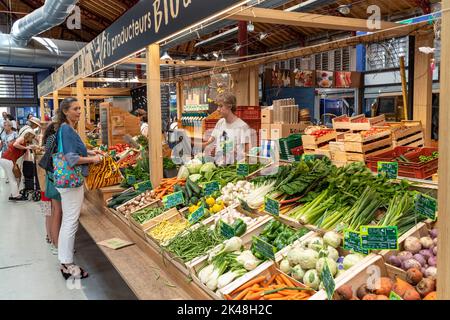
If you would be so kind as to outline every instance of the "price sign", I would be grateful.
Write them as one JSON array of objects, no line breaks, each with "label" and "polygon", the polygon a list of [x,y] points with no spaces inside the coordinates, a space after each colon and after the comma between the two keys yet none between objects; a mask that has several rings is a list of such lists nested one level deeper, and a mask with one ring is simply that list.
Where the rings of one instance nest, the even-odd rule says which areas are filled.
[{"label": "price sign", "polygon": [[321,277],[323,283],[327,294],[328,300],[332,300],[333,298],[334,293],[335,289],[335,282],[328,265],[325,261],[325,264],[322,270]]},{"label": "price sign", "polygon": [[389,300],[403,300],[399,295],[392,291],[391,291],[389,296]]},{"label": "price sign", "polygon": [[419,214],[428,218],[434,221],[436,221],[437,201],[433,198],[429,196],[419,193],[416,198],[415,203],[415,209]]},{"label": "price sign", "polygon": [[126,175],[126,180],[128,185],[134,185],[136,182],[136,177],[133,175]]},{"label": "price sign", "polygon": [[242,176],[248,176],[249,174],[249,164],[243,163],[238,163],[237,166],[237,175]]},{"label": "price sign", "polygon": [[343,246],[345,250],[351,251],[362,254],[367,255],[369,254],[369,250],[365,249],[362,248],[361,236],[359,232],[357,232],[349,230],[344,230],[344,246]]},{"label": "price sign", "polygon": [[221,235],[228,239],[233,238],[235,235],[235,231],[233,227],[226,223],[221,220],[220,221],[220,231]]},{"label": "price sign", "polygon": [[280,208],[280,204],[279,202],[268,197],[266,197],[265,202],[265,211],[270,214],[275,216],[279,216]]},{"label": "price sign", "polygon": [[378,174],[385,173],[388,179],[397,179],[398,175],[398,163],[396,162],[378,162],[377,165],[378,170]]},{"label": "price sign", "polygon": [[117,152],[115,151],[117,150],[111,150],[110,153],[111,157],[115,157]]},{"label": "price sign", "polygon": [[218,182],[216,181],[213,181],[206,183],[204,187],[204,192],[206,196],[208,196],[216,192],[216,191],[220,191],[220,186]]},{"label": "price sign", "polygon": [[163,202],[166,209],[169,209],[177,206],[184,203],[185,201],[184,202],[183,192],[180,191],[180,192],[173,193],[164,197],[163,198]]},{"label": "price sign", "polygon": [[362,244],[362,248],[370,250],[383,250],[387,249],[394,250],[398,250],[398,230],[397,226],[382,227],[370,226],[361,226],[360,231]]},{"label": "price sign", "polygon": [[253,238],[253,245],[256,251],[266,258],[271,260],[275,260],[275,256],[276,248],[270,244],[255,236]]},{"label": "price sign", "polygon": [[190,224],[194,224],[204,217],[205,213],[205,209],[203,205],[198,208],[198,209],[193,212],[188,216],[188,220]]},{"label": "price sign", "polygon": [[315,161],[316,159],[316,155],[312,154],[304,154],[303,153],[302,158],[305,162],[308,161]]},{"label": "price sign", "polygon": [[138,191],[144,192],[148,190],[152,190],[153,189],[152,184],[150,180],[149,180],[134,184],[134,189]]}]

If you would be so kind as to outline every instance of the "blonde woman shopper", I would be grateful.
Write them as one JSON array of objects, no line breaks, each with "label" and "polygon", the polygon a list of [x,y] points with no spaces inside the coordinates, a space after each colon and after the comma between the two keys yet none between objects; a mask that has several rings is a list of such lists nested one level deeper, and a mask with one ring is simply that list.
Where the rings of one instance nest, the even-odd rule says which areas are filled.
[{"label": "blonde woman shopper", "polygon": [[39,149],[40,146],[32,145],[33,140],[35,137],[35,132],[30,129],[24,132],[23,136],[16,139],[14,143],[10,143],[6,151],[2,153],[2,157],[0,160],[0,165],[5,172],[8,180],[10,181],[11,195],[9,198],[10,201],[22,201],[28,199],[19,195],[19,183],[16,178],[15,171],[19,170],[16,165],[18,160],[29,150]]},{"label": "blonde woman shopper", "polygon": [[[72,188],[59,188],[55,180],[55,185],[61,196],[62,210],[63,214],[61,227],[58,240],[58,255],[61,265],[61,273],[65,279],[73,278],[80,279],[88,277],[88,273],[78,266],[74,264],[74,249],[75,235],[78,229],[79,219],[81,209],[84,198],[84,186]],[[100,152],[89,152],[75,129],[75,128],[81,116],[81,108],[79,102],[74,98],[66,98],[62,102],[58,111],[58,119],[56,124],[57,134],[58,149],[62,149],[66,162],[72,167],[81,166],[82,176],[88,177],[88,164],[101,162]]]}]

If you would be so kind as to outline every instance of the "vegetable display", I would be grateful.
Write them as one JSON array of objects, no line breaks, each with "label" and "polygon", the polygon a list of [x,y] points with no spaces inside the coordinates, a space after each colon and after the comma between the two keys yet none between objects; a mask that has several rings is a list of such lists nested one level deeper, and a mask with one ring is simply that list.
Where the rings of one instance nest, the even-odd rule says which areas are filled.
[{"label": "vegetable display", "polygon": [[117,209],[117,207],[127,202],[141,194],[143,192],[132,190],[134,189],[131,189],[125,192],[113,195],[111,200],[107,203],[107,207],[114,209]]},{"label": "vegetable display", "polygon": [[197,228],[188,230],[184,233],[177,235],[166,245],[165,249],[174,254],[174,256],[185,262],[190,261],[205,254],[219,244],[225,240],[222,236],[214,231],[211,231],[206,225],[201,225]]},{"label": "vegetable display", "polygon": [[261,216],[256,218],[252,218],[240,212],[232,207],[228,207],[227,209],[218,214],[214,216],[214,224],[210,227],[213,229],[220,228],[220,223],[223,222],[233,227],[236,236],[242,236],[246,231],[265,219],[265,217]]},{"label": "vegetable display", "polygon": [[141,194],[140,194],[134,198],[132,198],[131,202],[128,203],[122,206],[117,208],[118,211],[123,214],[126,215],[133,213],[138,210],[139,210],[148,205],[151,203],[155,202],[157,200],[155,191],[151,190],[149,190],[145,192]]},{"label": "vegetable display", "polygon": [[325,265],[328,265],[330,271],[333,277],[337,277],[345,271],[357,264],[364,259],[364,256],[359,254],[349,254],[344,257],[340,256],[338,249],[340,248],[341,242],[339,235],[332,231],[325,234],[323,238],[319,236],[315,236],[295,244],[291,247],[286,256],[280,263],[282,270],[298,281],[316,290],[323,288],[321,273]]},{"label": "vegetable display", "polygon": [[164,208],[160,207],[156,207],[158,208],[145,208],[138,211],[132,214],[131,216],[134,220],[140,224],[143,224],[148,221],[158,216],[164,212]]},{"label": "vegetable display", "polygon": [[158,199],[162,199],[165,196],[174,192],[175,188],[184,186],[186,182],[186,180],[181,180],[177,178],[168,178],[166,179],[162,179],[162,181],[160,185],[156,188],[154,190],[156,194]]},{"label": "vegetable display", "polygon": [[235,183],[229,183],[221,189],[222,196],[218,198],[223,201],[226,206],[235,205],[240,203],[239,199],[244,199],[250,194],[253,189],[253,185],[250,182],[242,180]]},{"label": "vegetable display", "polygon": [[[273,220],[267,224],[261,233],[258,238],[270,244],[274,247],[276,251],[280,250],[291,244],[309,232],[309,230],[305,228],[302,228],[296,231],[290,227],[277,220]],[[253,244],[251,249],[253,253],[258,259],[265,260],[265,258],[257,251],[255,246]]]},{"label": "vegetable display", "polygon": [[163,244],[172,239],[182,232],[190,226],[189,222],[185,219],[180,218],[173,221],[165,220],[160,223],[149,231],[148,230],[148,235],[156,240],[160,243]]},{"label": "vegetable display", "polygon": [[275,272],[269,276],[259,276],[249,281],[235,290],[229,295],[224,295],[227,300],[307,300],[316,292],[310,288],[298,286],[284,274],[281,272]]}]

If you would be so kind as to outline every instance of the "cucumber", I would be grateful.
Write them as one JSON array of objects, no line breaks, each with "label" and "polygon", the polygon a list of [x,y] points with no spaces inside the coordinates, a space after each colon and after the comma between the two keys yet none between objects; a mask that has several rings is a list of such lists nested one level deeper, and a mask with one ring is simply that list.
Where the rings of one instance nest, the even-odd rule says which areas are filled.
[{"label": "cucumber", "polygon": [[194,194],[199,195],[201,194],[201,190],[198,185],[194,182],[190,181],[190,186]]},{"label": "cucumber", "polygon": [[188,197],[189,200],[193,195],[192,188],[191,190],[190,184],[190,180],[188,179],[187,178],[186,183],[185,185]]}]

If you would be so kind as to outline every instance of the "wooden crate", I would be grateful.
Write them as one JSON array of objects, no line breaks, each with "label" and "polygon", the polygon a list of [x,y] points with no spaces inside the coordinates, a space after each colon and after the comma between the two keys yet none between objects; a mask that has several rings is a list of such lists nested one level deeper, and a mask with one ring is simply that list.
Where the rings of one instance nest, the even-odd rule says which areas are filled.
[{"label": "wooden crate", "polygon": [[346,153],[346,160],[350,162],[351,161],[359,161],[364,162],[368,156],[373,156],[392,150],[392,142],[391,133],[389,130],[385,130],[385,131],[366,137],[359,133],[355,133],[345,134],[344,146]]},{"label": "wooden crate", "polygon": [[332,158],[332,154],[328,146],[328,145],[321,148],[319,148],[315,150],[315,154],[319,155],[323,155],[328,157],[330,159]]},{"label": "wooden crate", "polygon": [[345,152],[345,146],[344,142],[340,141],[335,142],[331,141],[330,143],[329,141],[329,148],[331,152]]},{"label": "wooden crate", "polygon": [[[220,291],[224,294],[230,295],[235,298],[236,294],[232,294],[236,289],[255,278],[260,276],[264,276],[269,279],[275,274],[282,273],[297,287],[305,288],[306,286],[296,280],[285,274],[280,270],[277,267],[273,262],[268,262],[261,265],[256,269],[252,272],[245,275],[236,281],[235,281]],[[313,294],[316,294],[315,290]]]},{"label": "wooden crate", "polygon": [[392,147],[392,141],[390,135],[389,135],[384,138],[384,139],[373,142],[364,143],[360,142],[345,142],[345,150],[346,152],[350,152],[365,153],[363,154],[369,153],[372,151],[377,150],[383,148]]},{"label": "wooden crate", "polygon": [[[425,223],[421,222],[404,234],[398,239],[399,245],[399,251],[395,250],[384,250],[379,253],[385,260],[387,262],[392,255],[395,255],[404,250],[404,243],[407,238],[412,236],[420,238],[424,236],[429,236],[428,230],[429,226]],[[391,265],[386,263],[386,267],[388,271],[404,280],[406,279],[406,271],[400,268]]]},{"label": "wooden crate", "polygon": [[105,207],[105,212],[114,215],[116,217],[125,224],[125,225],[130,226],[130,222],[128,218],[127,217],[123,215],[119,212],[111,208]]},{"label": "wooden crate", "polygon": [[[124,203],[116,208],[117,211],[120,212],[121,212],[120,209],[125,207],[127,205],[132,203],[139,195],[134,198]],[[155,200],[141,207],[137,208],[133,211],[129,214],[131,214],[137,211],[145,208],[152,205],[156,202],[161,201],[159,200]],[[128,219],[128,214],[127,217]]]},{"label": "wooden crate", "polygon": [[[372,273],[376,270],[380,277],[388,277],[394,280],[398,275],[390,270],[386,264],[383,257],[378,255],[372,255],[362,264],[358,265],[358,267],[354,269],[352,273],[348,273],[338,281],[336,281],[336,289],[337,289],[344,285],[351,285],[353,292],[353,294],[356,298],[356,292],[359,287],[364,284],[367,284],[368,279]],[[320,292],[320,297],[327,300],[326,295],[324,292]],[[336,292],[333,297],[333,300],[337,300],[339,298]]]},{"label": "wooden crate", "polygon": [[305,150],[315,150],[321,147],[326,145],[331,141],[335,141],[337,137],[337,133],[334,131],[330,131],[330,133],[324,136],[318,138],[314,136],[310,135],[303,135],[302,138],[303,146]]},{"label": "wooden crate", "polygon": [[[138,211],[135,212],[130,214],[127,217],[129,221],[129,224],[132,230],[139,236],[144,239],[145,239],[145,234],[144,230],[145,230],[149,227],[150,227],[152,219],[142,224],[138,223],[132,216]],[[148,208],[152,208],[163,207],[163,205],[162,201],[158,200],[150,204],[144,208],[142,209]]]},{"label": "wooden crate", "polygon": [[333,151],[335,152],[331,152],[331,160],[339,162],[347,162],[347,154],[346,152],[338,151]]},{"label": "wooden crate", "polygon": [[[346,116],[348,115],[343,115],[332,119],[332,121],[333,129],[338,130],[350,130],[350,126],[351,124],[350,120],[353,118]],[[338,121],[345,118],[348,118],[348,121]],[[364,115],[360,115],[356,117],[354,118],[363,117],[364,117]]]},{"label": "wooden crate", "polygon": [[369,130],[374,127],[381,126],[385,126],[386,122],[384,113],[382,115],[375,117],[370,118],[366,118],[368,122],[354,122],[366,117],[355,117],[351,119],[350,128],[348,129],[355,131],[362,131]]}]

